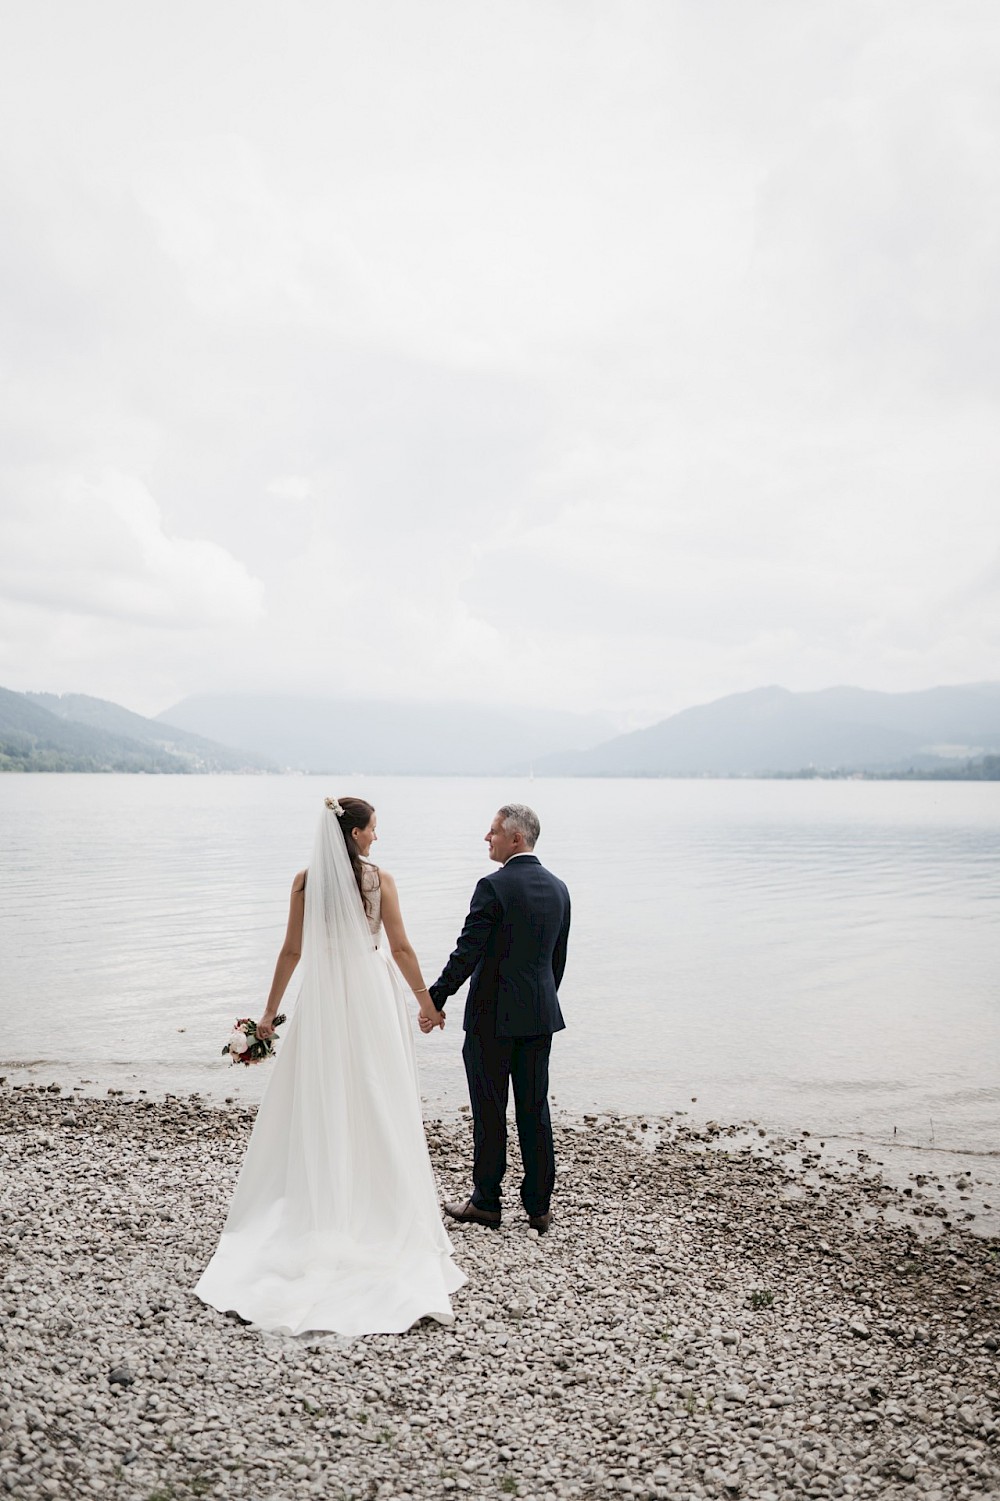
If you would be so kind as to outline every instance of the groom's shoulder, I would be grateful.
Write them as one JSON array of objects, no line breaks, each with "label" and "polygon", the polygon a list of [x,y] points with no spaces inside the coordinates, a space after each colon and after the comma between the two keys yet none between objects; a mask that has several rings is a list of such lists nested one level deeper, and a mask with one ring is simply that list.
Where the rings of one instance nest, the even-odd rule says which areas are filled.
[{"label": "groom's shoulder", "polygon": [[494,901],[497,896],[496,879],[498,872],[491,872],[479,878],[473,893],[473,902]]},{"label": "groom's shoulder", "polygon": [[550,871],[546,870],[546,874],[552,886],[556,889],[568,900],[569,898],[569,892],[566,883],[558,876]]},{"label": "groom's shoulder", "polygon": [[543,875],[552,891],[557,892],[568,901],[569,897],[568,888],[563,880],[553,872],[544,866],[540,866]]}]

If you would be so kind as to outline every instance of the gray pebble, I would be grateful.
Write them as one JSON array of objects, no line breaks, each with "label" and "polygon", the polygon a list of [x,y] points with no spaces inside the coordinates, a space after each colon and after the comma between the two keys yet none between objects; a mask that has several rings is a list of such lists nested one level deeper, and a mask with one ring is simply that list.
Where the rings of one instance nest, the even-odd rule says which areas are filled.
[{"label": "gray pebble", "polygon": [[[885,1217],[898,1198],[874,1173],[805,1178],[778,1140],[765,1158],[732,1152],[730,1127],[690,1130],[681,1120],[557,1122],[560,1235],[533,1241],[514,1217],[496,1234],[463,1233],[456,1257],[471,1279],[455,1298],[455,1325],[424,1324],[403,1336],[301,1341],[266,1336],[201,1306],[190,1291],[216,1242],[253,1113],[202,1102],[74,1098],[72,1112],[54,1093],[0,1090],[0,1131],[25,1149],[10,1156],[0,1217],[4,1363],[0,1367],[0,1492],[25,1501],[203,1495],[226,1501],[281,1501],[364,1492],[383,1500],[459,1495],[563,1501],[618,1494],[658,1501],[745,1497],[752,1501],[846,1494],[867,1501],[910,1483],[954,1501],[956,1474],[985,1493],[996,1488],[996,1326],[982,1320],[994,1266],[984,1241],[919,1217],[931,1240]],[[444,1122],[427,1130],[442,1197],[457,1197],[467,1185],[468,1125]],[[751,1291],[771,1290],[772,1302],[752,1309]],[[76,1130],[55,1130],[67,1114]]]}]

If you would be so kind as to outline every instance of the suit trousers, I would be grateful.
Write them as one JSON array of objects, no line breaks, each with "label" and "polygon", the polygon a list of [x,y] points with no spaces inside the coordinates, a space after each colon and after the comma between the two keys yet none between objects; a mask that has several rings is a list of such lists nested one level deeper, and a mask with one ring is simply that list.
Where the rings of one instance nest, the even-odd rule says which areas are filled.
[{"label": "suit trousers", "polygon": [[501,1210],[501,1185],[506,1169],[508,1084],[513,1084],[517,1130],[524,1170],[520,1193],[523,1206],[530,1216],[547,1213],[555,1179],[555,1162],[548,1098],[551,1034],[512,1038],[499,1038],[474,1031],[467,1031],[463,1051],[471,1102],[474,1136],[473,1203],[488,1212]]}]

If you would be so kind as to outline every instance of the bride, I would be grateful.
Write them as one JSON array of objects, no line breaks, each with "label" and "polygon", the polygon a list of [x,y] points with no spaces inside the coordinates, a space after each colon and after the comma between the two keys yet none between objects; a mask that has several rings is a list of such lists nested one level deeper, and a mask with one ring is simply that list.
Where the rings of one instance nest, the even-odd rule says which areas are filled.
[{"label": "bride", "polygon": [[[445,1023],[431,1001],[404,929],[394,880],[365,858],[377,836],[374,808],[361,798],[326,799],[309,868],[293,881],[287,932],[258,1034],[269,1037],[284,991],[302,954],[301,990],[261,1103],[218,1248],[194,1291],[205,1303],[272,1331],[335,1331],[347,1336],[404,1331],[424,1315],[451,1322],[450,1294],[465,1282],[442,1224],[423,1129],[414,1046],[402,977],[418,996],[424,1025]],[[380,942],[384,930],[392,957]]]}]

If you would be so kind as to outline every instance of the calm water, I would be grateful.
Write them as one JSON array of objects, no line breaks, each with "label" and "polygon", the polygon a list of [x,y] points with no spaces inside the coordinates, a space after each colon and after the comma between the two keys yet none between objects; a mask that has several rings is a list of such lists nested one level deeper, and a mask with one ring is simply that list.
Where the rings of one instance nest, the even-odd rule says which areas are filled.
[{"label": "calm water", "polygon": [[[543,822],[540,856],[570,884],[575,925],[562,1001],[569,1025],[554,1046],[554,1096],[561,1106],[757,1119],[766,1125],[899,1141],[987,1153],[996,1149],[1000,1070],[1000,785],[891,783],[538,781],[531,784],[477,780],[27,776],[0,776],[0,944],[5,1022],[1,1052],[7,1065],[41,1064],[33,1076],[183,1092],[256,1095],[268,1070],[228,1070],[220,1051],[233,1017],[261,1010],[284,927],[291,876],[306,862],[324,793],[356,791],[377,804],[381,835],[374,855],[397,876],[408,928],[429,980],[435,977],[459,930],[475,880],[489,867],[482,836],[498,802],[517,797],[535,804]],[[426,1099],[447,1108],[464,1101],[459,1004],[452,1003],[448,1031],[418,1041]]]}]

